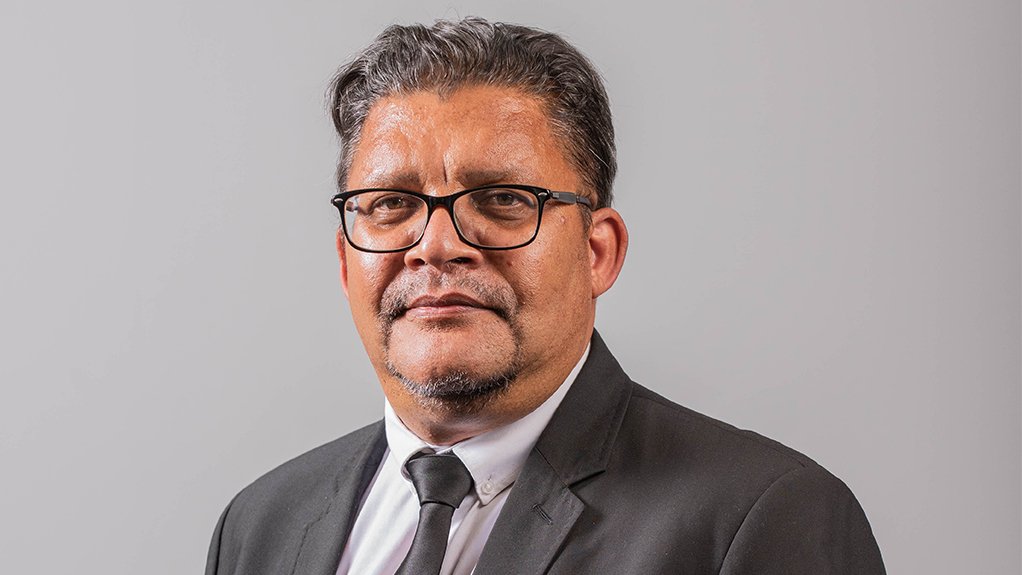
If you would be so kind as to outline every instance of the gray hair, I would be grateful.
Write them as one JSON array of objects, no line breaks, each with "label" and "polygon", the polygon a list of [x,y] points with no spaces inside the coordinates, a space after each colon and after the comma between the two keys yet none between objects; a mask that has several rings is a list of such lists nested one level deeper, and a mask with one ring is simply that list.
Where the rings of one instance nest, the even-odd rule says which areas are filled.
[{"label": "gray hair", "polygon": [[491,22],[471,16],[458,22],[438,21],[432,25],[390,26],[350,62],[339,70],[330,87],[331,115],[340,140],[341,152],[337,173],[339,187],[345,190],[348,173],[364,122],[373,103],[386,96],[428,90],[449,93],[462,86],[481,85],[515,88],[545,101],[552,129],[566,144],[572,161],[583,182],[596,197],[595,208],[610,206],[612,199],[612,187],[617,167],[613,128],[607,95],[599,75],[589,60],[559,35],[523,26]]}]

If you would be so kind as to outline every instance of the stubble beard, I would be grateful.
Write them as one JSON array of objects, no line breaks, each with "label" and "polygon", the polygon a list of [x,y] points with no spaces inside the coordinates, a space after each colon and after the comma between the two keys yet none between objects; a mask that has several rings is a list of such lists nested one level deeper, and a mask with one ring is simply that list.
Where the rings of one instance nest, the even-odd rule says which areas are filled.
[{"label": "stubble beard", "polygon": [[[523,342],[523,333],[517,321],[517,301],[512,290],[492,287],[468,277],[453,278],[446,274],[433,274],[425,281],[394,283],[385,290],[377,317],[383,336],[383,349],[388,373],[395,378],[428,410],[463,416],[477,413],[495,400],[506,394],[518,377],[522,368],[521,353]],[[430,287],[454,288],[471,294],[506,323],[512,336],[513,348],[511,356],[502,368],[490,374],[471,373],[467,370],[454,368],[443,371],[434,371],[422,379],[413,379],[402,372],[392,361],[391,346],[394,324],[404,313],[410,300],[422,290],[423,284]],[[444,327],[436,327],[439,332]]]}]

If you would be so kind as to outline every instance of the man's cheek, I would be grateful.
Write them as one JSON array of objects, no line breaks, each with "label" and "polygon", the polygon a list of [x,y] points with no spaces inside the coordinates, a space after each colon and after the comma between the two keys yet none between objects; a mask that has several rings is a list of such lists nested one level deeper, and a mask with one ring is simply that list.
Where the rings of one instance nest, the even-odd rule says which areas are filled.
[{"label": "man's cheek", "polygon": [[373,312],[378,313],[383,296],[392,276],[381,266],[359,266],[350,270],[348,281],[350,288],[353,294],[352,299],[356,299],[363,305],[368,305]]}]

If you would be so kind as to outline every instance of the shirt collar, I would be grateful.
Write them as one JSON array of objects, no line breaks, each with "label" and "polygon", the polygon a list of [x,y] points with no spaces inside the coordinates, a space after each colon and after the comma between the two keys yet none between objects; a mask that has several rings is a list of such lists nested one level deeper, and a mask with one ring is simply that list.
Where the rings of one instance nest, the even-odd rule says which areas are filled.
[{"label": "shirt collar", "polygon": [[389,450],[388,457],[394,457],[404,479],[411,484],[403,465],[408,459],[421,452],[442,452],[451,450],[462,460],[472,476],[477,497],[482,505],[487,505],[500,493],[516,480],[528,455],[576,378],[590,351],[588,344],[581,357],[563,383],[539,407],[516,421],[458,443],[451,447],[436,447],[423,441],[406,427],[397,416],[389,402],[385,400],[385,429]]}]

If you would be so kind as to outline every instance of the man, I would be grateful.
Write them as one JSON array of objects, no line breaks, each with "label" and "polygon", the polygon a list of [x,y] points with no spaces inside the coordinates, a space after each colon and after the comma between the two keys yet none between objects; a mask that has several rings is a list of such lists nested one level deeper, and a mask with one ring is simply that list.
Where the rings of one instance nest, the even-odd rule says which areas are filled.
[{"label": "man", "polygon": [[864,513],[846,486],[808,458],[774,442],[687,410],[630,381],[594,329],[596,299],[612,286],[622,266],[628,239],[622,217],[610,207],[615,155],[608,102],[599,77],[584,57],[555,34],[468,18],[462,22],[390,28],[340,72],[333,86],[333,119],[341,140],[338,249],[342,282],[357,328],[386,395],[385,419],[305,454],[258,479],[231,502],[215,530],[207,567],[208,574],[637,573],[884,573],[881,557]]}]

